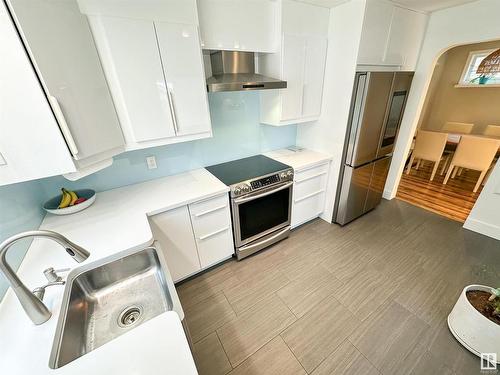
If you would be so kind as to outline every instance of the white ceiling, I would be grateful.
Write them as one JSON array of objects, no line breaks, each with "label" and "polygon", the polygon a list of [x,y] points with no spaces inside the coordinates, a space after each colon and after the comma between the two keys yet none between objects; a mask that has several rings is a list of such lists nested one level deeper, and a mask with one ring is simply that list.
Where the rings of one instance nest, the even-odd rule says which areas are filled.
[{"label": "white ceiling", "polygon": [[[399,4],[403,6],[411,9],[429,12],[460,5],[467,3],[473,2],[478,0],[391,0],[395,3]],[[326,7],[333,7],[348,1],[350,0],[299,0],[304,2]]]}]

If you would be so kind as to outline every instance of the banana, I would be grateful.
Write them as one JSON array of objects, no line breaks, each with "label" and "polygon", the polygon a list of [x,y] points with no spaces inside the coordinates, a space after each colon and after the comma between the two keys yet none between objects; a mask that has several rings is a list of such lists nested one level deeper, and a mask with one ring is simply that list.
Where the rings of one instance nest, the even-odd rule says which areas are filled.
[{"label": "banana", "polygon": [[61,201],[58,207],[59,209],[68,207],[70,204],[72,199],[70,194],[63,188],[62,191],[62,196]]},{"label": "banana", "polygon": [[77,195],[74,191],[70,191],[63,188],[63,191],[70,195],[71,199],[70,204],[68,205],[73,206],[76,201],[79,197]]}]

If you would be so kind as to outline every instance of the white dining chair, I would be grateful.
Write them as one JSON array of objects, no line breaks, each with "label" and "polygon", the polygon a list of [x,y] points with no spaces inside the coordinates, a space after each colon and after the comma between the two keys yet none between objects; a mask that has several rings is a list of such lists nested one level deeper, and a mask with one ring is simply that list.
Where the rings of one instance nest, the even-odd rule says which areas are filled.
[{"label": "white dining chair", "polygon": [[449,133],[465,134],[469,134],[471,133],[474,126],[474,124],[472,123],[450,122],[446,122],[441,129],[441,131]]},{"label": "white dining chair", "polygon": [[406,171],[406,175],[410,173],[414,161],[417,161],[416,169],[418,170],[422,160],[432,161],[434,165],[429,181],[433,181],[436,172],[443,155],[444,148],[445,148],[448,135],[447,133],[418,130],[415,141],[415,145]]},{"label": "white dining chair", "polygon": [[500,137],[500,125],[488,125],[483,133],[483,134],[487,136],[498,137]]},{"label": "white dining chair", "polygon": [[460,141],[454,154],[445,178],[442,184],[447,184],[450,177],[454,178],[459,168],[465,168],[480,171],[480,175],[476,184],[473,190],[476,193],[490,167],[493,160],[500,146],[500,140],[485,138],[470,136],[462,136]]}]

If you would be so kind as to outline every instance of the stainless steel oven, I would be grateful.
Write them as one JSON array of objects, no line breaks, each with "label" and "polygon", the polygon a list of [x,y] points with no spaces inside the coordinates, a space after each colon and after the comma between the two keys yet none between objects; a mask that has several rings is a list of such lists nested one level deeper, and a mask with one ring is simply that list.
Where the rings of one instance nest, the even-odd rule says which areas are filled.
[{"label": "stainless steel oven", "polygon": [[285,182],[236,198],[232,199],[232,216],[234,229],[235,245],[236,248],[248,255],[265,247],[288,234],[290,228],[293,182]]},{"label": "stainless steel oven", "polygon": [[230,188],[231,212],[236,256],[238,260],[250,255],[270,245],[287,237],[290,231],[293,184],[293,168],[263,155],[256,155],[250,157],[207,167],[210,172]]}]

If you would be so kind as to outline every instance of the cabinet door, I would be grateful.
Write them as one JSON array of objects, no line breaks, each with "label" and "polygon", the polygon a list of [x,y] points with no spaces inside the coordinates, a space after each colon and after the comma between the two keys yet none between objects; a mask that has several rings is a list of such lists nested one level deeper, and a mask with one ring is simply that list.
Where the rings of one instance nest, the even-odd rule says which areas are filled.
[{"label": "cabinet door", "polygon": [[316,117],[320,115],[323,89],[324,75],[327,47],[327,38],[310,36],[306,38],[306,48],[304,72],[304,84],[302,104],[302,117]]},{"label": "cabinet door", "polygon": [[277,46],[278,30],[278,2],[273,0],[197,0],[200,27],[204,49],[237,50],[257,52],[274,52]]},{"label": "cabinet door", "polygon": [[305,53],[306,46],[304,37],[284,34],[283,39],[282,51],[283,59],[282,63],[283,79],[287,81],[287,89],[281,90],[281,120],[284,121],[296,119],[302,116],[302,102],[304,86],[304,75]]},{"label": "cabinet door", "polygon": [[391,27],[384,63],[394,65],[401,65],[404,70],[414,70],[415,68],[425,30],[427,19],[427,15],[395,6]]},{"label": "cabinet door", "polygon": [[360,44],[357,64],[374,65],[382,65],[384,62],[384,58],[391,25],[392,17],[394,6],[388,2],[377,0],[367,0]]},{"label": "cabinet door", "polygon": [[[75,159],[82,160],[120,148],[115,154],[121,151],[124,144],[124,139],[87,19],[80,11],[76,0],[58,1],[40,1],[10,0],[11,8],[26,45],[46,91],[52,98],[51,103],[60,123],[61,129],[65,135],[69,144],[74,144],[71,150]],[[92,159],[94,163],[99,160]]]},{"label": "cabinet door", "polygon": [[152,21],[125,18],[92,16],[92,23],[101,52],[104,56],[104,65],[113,83],[111,87],[121,122],[128,142],[140,142],[160,139],[175,136],[174,128],[155,32],[154,25]]},{"label": "cabinet door", "polygon": [[0,142],[0,185],[4,185],[71,172],[75,170],[71,157],[45,96],[15,28],[11,21],[4,4],[0,2]]},{"label": "cabinet door", "polygon": [[156,22],[155,25],[164,72],[169,92],[171,108],[174,119],[174,124],[177,136],[207,132],[211,130],[210,116],[208,106],[202,54],[199,40],[198,29],[193,25],[160,22]]},{"label": "cabinet door", "polygon": [[178,281],[200,270],[200,264],[196,245],[191,223],[188,207],[184,206],[150,217],[150,221],[155,240],[159,242],[163,251],[174,282]]}]

